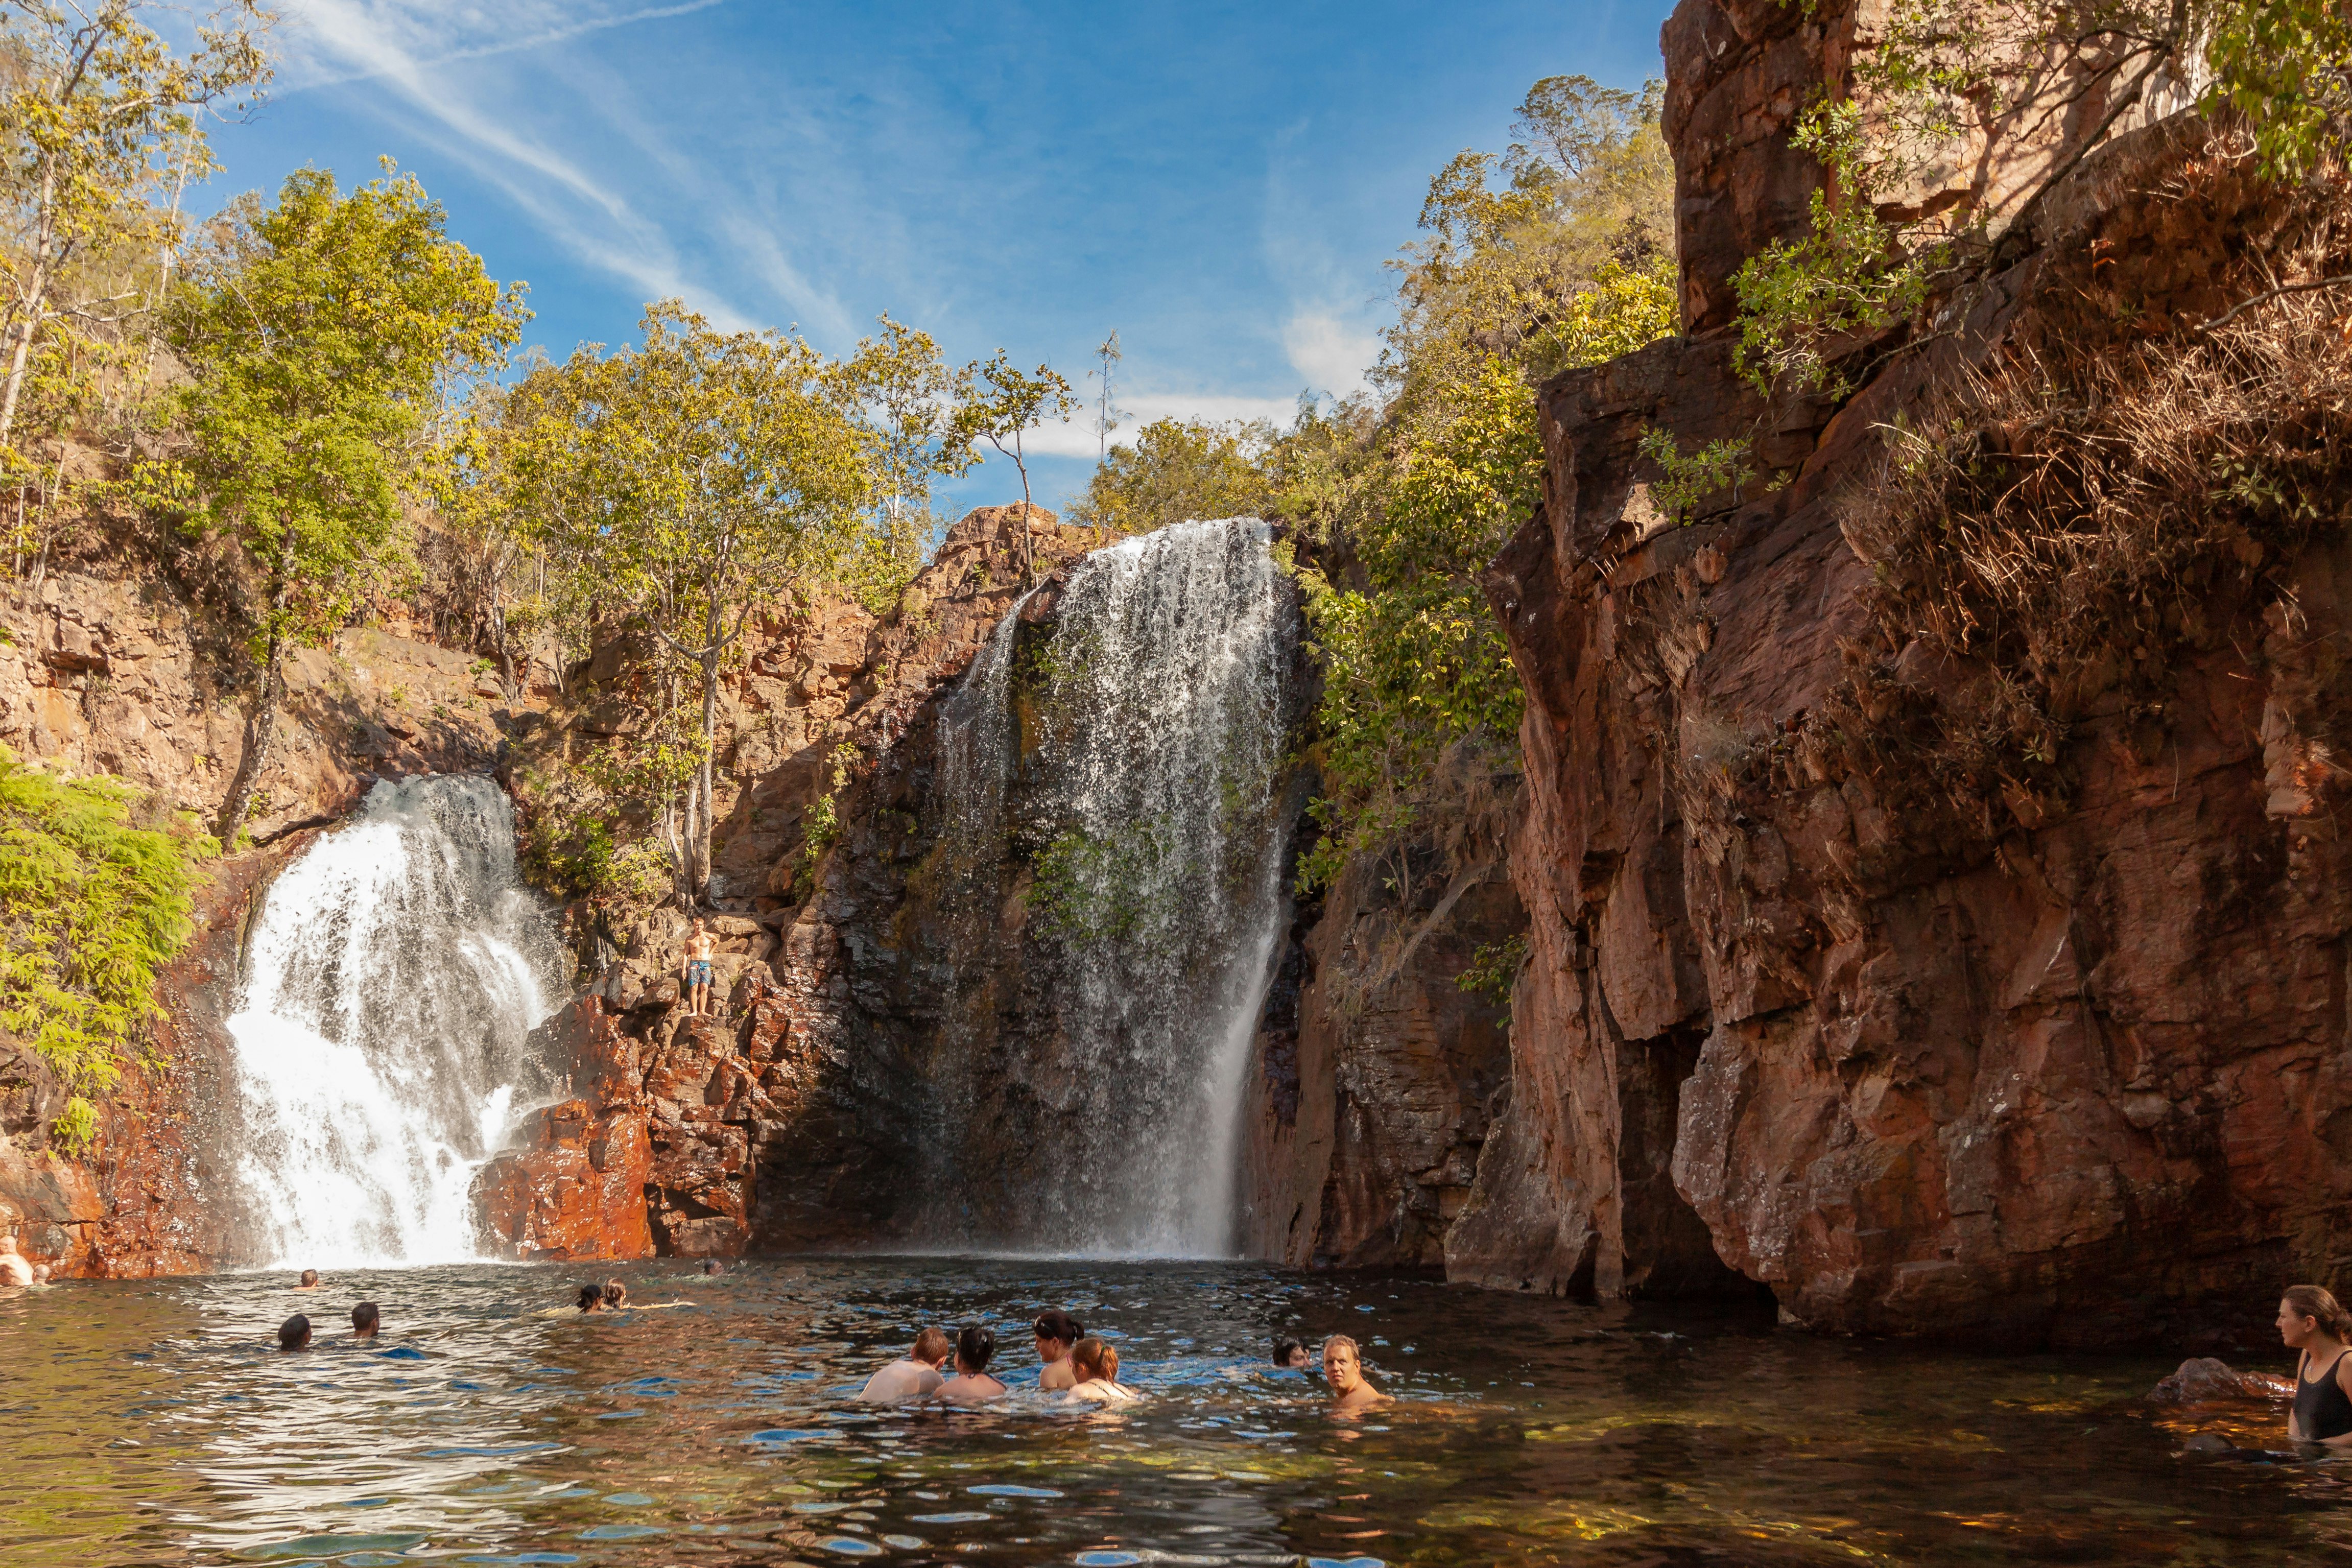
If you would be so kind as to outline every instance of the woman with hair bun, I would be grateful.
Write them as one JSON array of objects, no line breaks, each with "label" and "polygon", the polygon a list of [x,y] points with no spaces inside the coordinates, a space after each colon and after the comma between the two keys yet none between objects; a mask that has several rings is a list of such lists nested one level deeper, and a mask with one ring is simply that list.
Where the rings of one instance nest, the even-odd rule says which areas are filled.
[{"label": "woman with hair bun", "polygon": [[1038,1386],[1043,1392],[1067,1391],[1079,1381],[1068,1359],[1073,1346],[1085,1336],[1082,1325],[1066,1312],[1055,1308],[1040,1313],[1032,1326],[1040,1364]]},{"label": "woman with hair bun", "polygon": [[2329,1290],[2315,1285],[2295,1285],[2283,1294],[2277,1323],[2284,1344],[2300,1352],[2288,1436],[2292,1442],[2318,1444],[2331,1448],[2352,1449],[2352,1319]]},{"label": "woman with hair bun", "polygon": [[1116,1382],[1119,1360],[1116,1348],[1097,1336],[1081,1337],[1071,1348],[1070,1360],[1078,1379],[1069,1392],[1069,1399],[1108,1405],[1136,1402],[1141,1395]]}]

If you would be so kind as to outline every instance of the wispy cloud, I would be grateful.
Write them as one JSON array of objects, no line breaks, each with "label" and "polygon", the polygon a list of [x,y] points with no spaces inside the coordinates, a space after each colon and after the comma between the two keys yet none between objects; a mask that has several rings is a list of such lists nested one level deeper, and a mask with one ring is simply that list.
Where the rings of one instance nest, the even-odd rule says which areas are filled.
[{"label": "wispy cloud", "polygon": [[680,296],[730,327],[748,325],[755,318],[688,270],[662,226],[642,215],[611,184],[484,102],[449,65],[556,45],[589,33],[709,8],[720,0],[586,14],[543,0],[509,0],[494,22],[480,6],[444,0],[401,5],[385,0],[298,0],[289,75],[295,89],[364,80],[379,83],[443,132],[442,142],[478,178],[499,189],[533,223],[582,261],[622,278],[647,298]]}]

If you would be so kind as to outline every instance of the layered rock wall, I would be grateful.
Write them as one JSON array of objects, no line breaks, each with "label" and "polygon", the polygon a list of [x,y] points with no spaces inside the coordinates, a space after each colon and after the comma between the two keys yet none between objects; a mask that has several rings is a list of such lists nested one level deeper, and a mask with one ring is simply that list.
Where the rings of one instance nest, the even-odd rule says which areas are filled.
[{"label": "layered rock wall", "polygon": [[[2331,1277],[2351,1166],[2352,1039],[2343,980],[2352,900],[2331,820],[2342,775],[2308,760],[2346,719],[2339,647],[2352,560],[2335,521],[2290,550],[2249,545],[2247,570],[2175,616],[2179,646],[2118,649],[2122,667],[2068,689],[2056,793],[1985,778],[1971,818],[1926,753],[1855,766],[1855,736],[1895,710],[1953,716],[2007,678],[1990,655],[1956,654],[1891,609],[1865,508],[1885,480],[1885,430],[1931,425],[1968,372],[1998,374],[2063,340],[2121,355],[2208,318],[2309,237],[2201,122],[2179,116],[2111,143],[2053,191],[1928,342],[1863,346],[1852,400],[1764,403],[1733,371],[1723,279],[1737,260],[1788,229],[1810,174],[1776,143],[1808,86],[1835,66],[1839,18],[1804,21],[1795,8],[1689,0],[1667,29],[1690,320],[1700,331],[1549,384],[1540,399],[1549,465],[1545,506],[1495,564],[1489,586],[1527,689],[1527,805],[1510,865],[1533,925],[1514,1007],[1510,1100],[1445,1247],[1449,1277],[1506,1287],[1614,1295],[1772,1290],[1788,1319],[1828,1330],[1945,1333],[2005,1343],[2175,1342],[2263,1311],[2289,1279]],[[1746,435],[1786,483],[1719,499],[1681,529],[1650,502],[1637,439],[1652,425],[1693,444]]]}]

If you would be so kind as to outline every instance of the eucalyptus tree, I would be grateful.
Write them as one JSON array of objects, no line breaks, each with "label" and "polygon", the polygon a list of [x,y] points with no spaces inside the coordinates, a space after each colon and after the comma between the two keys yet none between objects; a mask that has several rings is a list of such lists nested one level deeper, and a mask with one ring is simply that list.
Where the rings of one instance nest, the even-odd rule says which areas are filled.
[{"label": "eucalyptus tree", "polygon": [[167,256],[176,237],[179,188],[213,169],[201,122],[205,110],[255,94],[270,72],[260,37],[271,16],[253,0],[226,0],[197,21],[193,49],[179,54],[146,20],[173,7],[143,0],[0,0],[0,66],[7,77],[0,102],[0,185],[8,232],[0,258],[5,279],[5,383],[0,383],[0,450],[10,447],[35,351],[46,334],[61,327],[69,336],[130,313],[152,292],[132,284],[122,270],[90,265],[107,252]]},{"label": "eucalyptus tree", "polygon": [[252,643],[261,675],[241,756],[217,816],[216,837],[233,843],[268,754],[282,689],[281,657],[289,646],[331,634],[412,561],[404,514],[434,487],[446,453],[444,419],[454,380],[499,366],[527,318],[519,286],[501,288],[474,254],[445,236],[445,215],[413,176],[386,175],[340,195],[331,173],[307,168],[288,177],[274,207],[246,196],[220,221],[168,313],[167,333],[190,378],[178,398],[179,445],[141,475],[148,497],[182,512],[193,531],[226,535],[249,564],[257,587]]},{"label": "eucalyptus tree", "polygon": [[660,811],[661,826],[682,890],[690,903],[709,889],[714,794],[714,757],[721,676],[754,614],[829,580],[858,542],[886,474],[887,446],[863,416],[858,377],[797,338],[774,331],[722,332],[674,300],[646,309],[641,345],[605,356],[585,347],[556,372],[562,388],[545,390],[529,460],[541,464],[551,538],[597,619],[632,618],[645,628],[672,678],[684,677],[699,696],[695,753]]},{"label": "eucalyptus tree", "polygon": [[1001,349],[994,355],[968,368],[970,393],[958,416],[957,442],[967,452],[982,440],[1014,461],[1023,483],[1024,574],[1034,584],[1034,544],[1028,531],[1032,506],[1030,482],[1025,462],[1024,434],[1050,419],[1066,421],[1076,406],[1069,382],[1044,363],[1033,374],[1021,372]]}]

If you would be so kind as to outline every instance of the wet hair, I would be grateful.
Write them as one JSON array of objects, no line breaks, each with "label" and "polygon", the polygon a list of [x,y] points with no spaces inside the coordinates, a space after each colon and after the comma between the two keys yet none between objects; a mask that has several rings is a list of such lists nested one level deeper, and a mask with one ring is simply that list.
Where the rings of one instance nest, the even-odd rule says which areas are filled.
[{"label": "wet hair", "polygon": [[308,1345],[311,1337],[311,1323],[305,1314],[297,1313],[284,1321],[277,1333],[281,1350],[290,1351],[300,1349]]},{"label": "wet hair", "polygon": [[914,1343],[912,1358],[918,1361],[935,1363],[949,1355],[954,1348],[953,1342],[945,1331],[936,1326],[928,1326],[920,1331]]},{"label": "wet hair", "polygon": [[1052,1309],[1040,1313],[1033,1324],[1033,1331],[1037,1337],[1072,1345],[1084,1337],[1085,1331],[1080,1322],[1061,1310]]},{"label": "wet hair", "polygon": [[2301,1316],[2316,1319],[2322,1329],[2338,1340],[2352,1341],[2352,1319],[2329,1289],[2315,1285],[2294,1285],[2283,1291],[2283,1301]]},{"label": "wet hair", "polygon": [[961,1363],[971,1373],[977,1373],[984,1371],[995,1351],[995,1339],[992,1331],[982,1324],[964,1327],[957,1337],[956,1351]]},{"label": "wet hair", "polygon": [[363,1301],[354,1305],[351,1315],[354,1330],[362,1332],[373,1332],[380,1325],[380,1310],[374,1302]]},{"label": "wet hair", "polygon": [[320,1282],[320,1277],[318,1270],[313,1268],[303,1270],[299,1278],[299,1283],[304,1287],[316,1287]]},{"label": "wet hair", "polygon": [[624,1283],[615,1279],[607,1281],[603,1288],[603,1300],[607,1309],[616,1309],[625,1305],[627,1290]]},{"label": "wet hair", "polygon": [[601,1286],[591,1283],[581,1286],[577,1298],[577,1306],[581,1311],[591,1311],[600,1310],[604,1303],[604,1291]]},{"label": "wet hair", "polygon": [[1293,1356],[1302,1352],[1306,1348],[1300,1341],[1292,1337],[1285,1336],[1276,1338],[1273,1344],[1271,1360],[1275,1366],[1286,1368],[1290,1366]]},{"label": "wet hair", "polygon": [[1344,1345],[1349,1351],[1356,1355],[1360,1363],[1361,1358],[1360,1347],[1352,1337],[1343,1334],[1334,1334],[1326,1339],[1323,1349],[1326,1354],[1333,1345]]},{"label": "wet hair", "polygon": [[1087,1336],[1077,1341],[1070,1352],[1073,1367],[1082,1381],[1099,1379],[1115,1382],[1118,1364],[1118,1356],[1116,1348],[1098,1337]]},{"label": "wet hair", "polygon": [[705,1258],[701,1264],[701,1272],[707,1276],[714,1276],[724,1272],[725,1265],[718,1258]]}]

